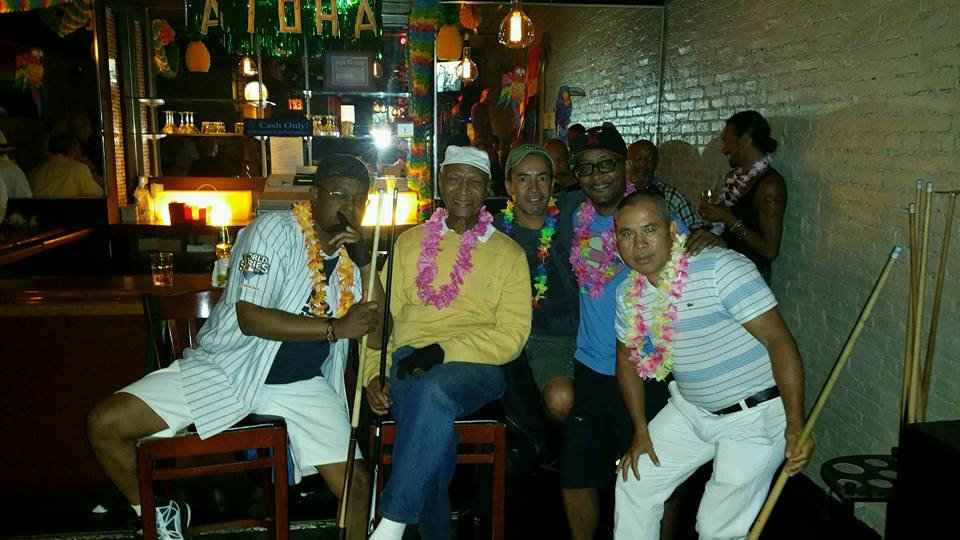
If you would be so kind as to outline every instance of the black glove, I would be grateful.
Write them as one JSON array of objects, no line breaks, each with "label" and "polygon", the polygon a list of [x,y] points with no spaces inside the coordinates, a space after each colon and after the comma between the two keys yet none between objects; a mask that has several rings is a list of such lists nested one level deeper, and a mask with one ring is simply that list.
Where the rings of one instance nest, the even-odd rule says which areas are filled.
[{"label": "black glove", "polygon": [[405,379],[407,375],[418,376],[428,371],[436,365],[443,363],[444,359],[444,350],[437,344],[433,344],[416,350],[412,353],[401,360],[398,366],[397,373],[397,377],[401,380]]}]

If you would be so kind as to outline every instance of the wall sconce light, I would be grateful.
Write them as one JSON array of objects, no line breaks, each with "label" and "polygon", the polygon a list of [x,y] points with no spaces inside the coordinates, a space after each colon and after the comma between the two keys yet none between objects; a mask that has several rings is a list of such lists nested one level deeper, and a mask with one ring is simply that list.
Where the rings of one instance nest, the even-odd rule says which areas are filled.
[{"label": "wall sconce light", "polygon": [[498,35],[499,42],[509,48],[526,48],[534,42],[535,38],[535,31],[533,23],[529,16],[523,11],[519,0],[513,0],[510,10],[500,24]]}]

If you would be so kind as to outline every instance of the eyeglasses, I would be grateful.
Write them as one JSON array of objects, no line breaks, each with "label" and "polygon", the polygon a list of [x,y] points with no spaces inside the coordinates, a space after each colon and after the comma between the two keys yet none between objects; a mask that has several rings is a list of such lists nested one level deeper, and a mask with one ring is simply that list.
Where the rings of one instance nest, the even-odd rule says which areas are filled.
[{"label": "eyeglasses", "polygon": [[613,172],[616,168],[620,160],[615,158],[610,158],[595,162],[578,162],[573,168],[574,175],[580,178],[586,177],[598,172],[602,174]]},{"label": "eyeglasses", "polygon": [[342,203],[349,201],[364,201],[366,194],[357,194],[345,191],[335,190],[325,192],[328,197],[334,201]]}]

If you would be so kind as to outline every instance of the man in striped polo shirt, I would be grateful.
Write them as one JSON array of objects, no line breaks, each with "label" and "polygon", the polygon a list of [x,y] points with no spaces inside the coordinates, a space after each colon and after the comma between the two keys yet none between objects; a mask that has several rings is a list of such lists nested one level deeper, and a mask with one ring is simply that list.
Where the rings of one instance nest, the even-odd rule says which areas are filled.
[{"label": "man in striped polo shirt", "polygon": [[[786,470],[793,475],[801,470],[812,453],[812,442],[801,449],[795,446],[804,425],[804,380],[801,359],[793,337],[778,312],[776,299],[750,260],[734,251],[712,247],[692,256],[684,253],[684,242],[662,196],[639,192],[620,201],[614,224],[620,256],[633,271],[617,290],[617,378],[634,426],[633,442],[618,464],[615,538],[658,540],[663,505],[674,489],[699,467],[713,459],[715,470],[705,489],[696,521],[700,539],[745,538],[766,496],[771,479],[786,455]],[[644,377],[665,378],[671,371],[670,402],[648,424],[644,409]]]},{"label": "man in striped polo shirt", "polygon": [[[88,416],[87,433],[98,460],[139,516],[140,506],[135,457],[135,442],[144,437],[170,437],[193,423],[201,439],[214,436],[251,413],[285,417],[295,480],[318,471],[335,495],[341,495],[350,429],[343,376],[350,340],[379,330],[379,302],[362,302],[362,284],[372,267],[356,225],[366,202],[370,176],[362,162],[349,155],[331,155],[320,161],[310,201],[296,204],[292,212],[270,213],[259,217],[241,232],[234,248],[228,286],[197,337],[197,346],[184,352],[184,358],[133,383],[97,404]],[[189,505],[172,501],[157,508],[158,537],[164,540],[180,540],[189,520]],[[368,482],[361,466],[351,496],[351,531],[364,538]],[[383,291],[378,283],[370,298],[383,299]],[[371,333],[371,343],[381,342]]]}]

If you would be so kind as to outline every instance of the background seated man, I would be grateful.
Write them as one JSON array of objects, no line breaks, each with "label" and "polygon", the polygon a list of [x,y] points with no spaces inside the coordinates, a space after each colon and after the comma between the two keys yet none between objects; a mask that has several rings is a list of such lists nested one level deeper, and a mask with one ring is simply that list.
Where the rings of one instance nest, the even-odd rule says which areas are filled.
[{"label": "background seated man", "polygon": [[[185,350],[184,358],[129,385],[96,405],[88,418],[88,435],[99,462],[139,515],[140,511],[135,456],[136,441],[147,436],[169,437],[193,423],[202,439],[218,434],[251,413],[286,417],[295,479],[318,471],[336,496],[341,496],[350,430],[343,376],[350,340],[377,330],[380,317],[377,302],[362,303],[361,277],[372,270],[356,225],[342,227],[339,216],[354,224],[358,223],[367,195],[369,180],[365,166],[352,156],[334,155],[320,161],[310,202],[297,203],[291,212],[270,213],[255,219],[238,237],[226,291],[199,333],[197,348]],[[172,501],[157,508],[159,538],[176,540],[189,520],[189,505]],[[368,489],[365,475],[358,475],[351,496],[352,528],[358,538],[363,538]],[[382,299],[380,285],[371,298]]]},{"label": "background seated man", "polygon": [[[693,256],[685,252],[685,240],[676,222],[671,222],[668,205],[660,195],[637,192],[620,202],[616,215],[615,228],[619,254],[632,271],[617,289],[617,358],[616,375],[634,427],[632,443],[620,461],[616,493],[616,539],[658,540],[664,503],[678,485],[703,464],[714,460],[713,474],[706,487],[697,517],[697,530],[701,539],[745,538],[765,498],[773,475],[787,455],[786,471],[798,473],[811,456],[812,440],[801,449],[797,443],[804,424],[804,377],[799,351],[777,308],[777,301],[750,260],[731,250],[710,247]],[[663,380],[672,373],[669,403],[648,423],[644,403],[645,379]]]},{"label": "background seated man", "polygon": [[96,198],[105,196],[102,186],[96,182],[90,168],[78,159],[82,156],[82,149],[79,141],[70,135],[62,134],[52,138],[49,146],[50,154],[46,160],[31,171],[29,178],[34,198]]},{"label": "background seated man", "polygon": [[479,149],[449,146],[442,166],[439,187],[446,208],[436,210],[428,222],[405,232],[397,240],[390,310],[393,323],[389,352],[392,357],[389,382],[381,387],[377,362],[368,362],[365,377],[368,401],[374,413],[383,414],[390,410],[397,422],[397,434],[393,452],[393,468],[379,507],[383,517],[371,538],[375,540],[400,540],[407,524],[419,523],[420,535],[427,540],[450,539],[449,484],[454,473],[457,445],[454,421],[501,397],[505,385],[502,365],[519,357],[531,329],[530,278],[525,254],[519,246],[492,226],[492,218],[483,205],[490,186],[490,166],[486,152]]}]

